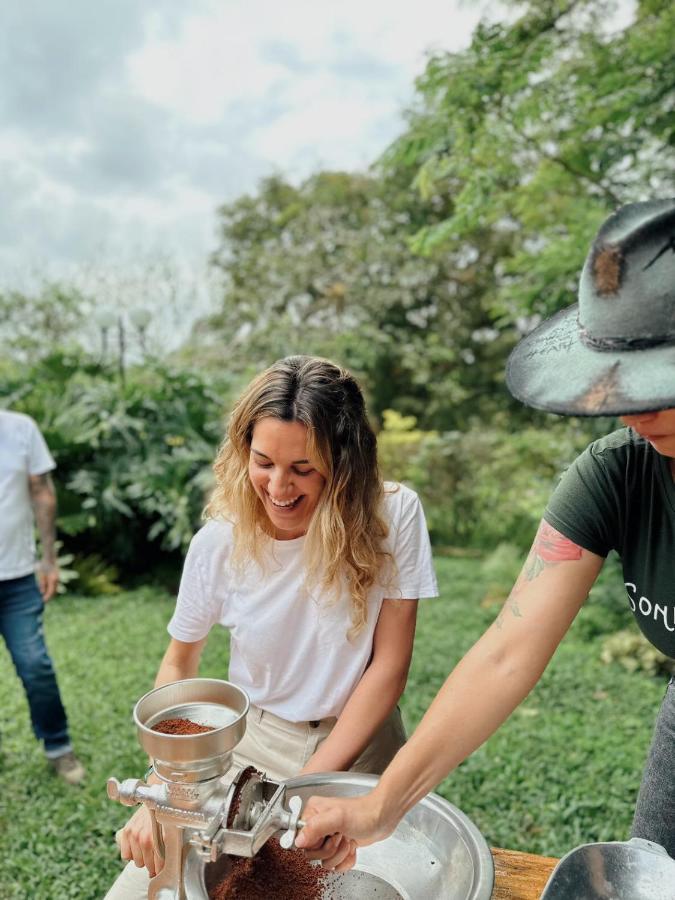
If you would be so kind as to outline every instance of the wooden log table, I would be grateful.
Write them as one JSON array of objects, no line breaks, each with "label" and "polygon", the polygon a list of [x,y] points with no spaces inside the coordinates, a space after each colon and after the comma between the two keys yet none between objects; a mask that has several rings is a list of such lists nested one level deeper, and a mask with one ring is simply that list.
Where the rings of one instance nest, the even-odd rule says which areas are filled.
[{"label": "wooden log table", "polygon": [[516,851],[497,848],[491,848],[495,867],[495,884],[491,900],[538,900],[551,873],[559,860],[555,858],[542,856]]}]

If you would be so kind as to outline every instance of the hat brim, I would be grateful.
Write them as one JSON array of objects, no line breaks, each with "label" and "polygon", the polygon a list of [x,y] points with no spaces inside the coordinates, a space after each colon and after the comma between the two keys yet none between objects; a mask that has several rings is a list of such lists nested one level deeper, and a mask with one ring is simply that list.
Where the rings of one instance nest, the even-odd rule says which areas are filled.
[{"label": "hat brim", "polygon": [[549,318],[518,343],[507,360],[506,383],[513,396],[529,406],[564,415],[593,416],[617,416],[675,408],[675,345],[671,344],[638,350],[600,351],[591,349],[580,340],[578,324],[578,303]]}]

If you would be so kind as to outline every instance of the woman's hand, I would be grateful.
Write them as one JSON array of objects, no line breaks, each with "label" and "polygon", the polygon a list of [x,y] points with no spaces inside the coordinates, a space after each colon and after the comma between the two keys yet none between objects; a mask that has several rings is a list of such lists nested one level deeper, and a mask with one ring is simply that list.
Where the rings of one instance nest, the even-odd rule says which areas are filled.
[{"label": "woman's hand", "polygon": [[164,861],[156,852],[154,847],[150,812],[143,804],[132,816],[123,828],[117,832],[116,839],[120,849],[121,858],[128,861],[133,861],[138,868],[146,867],[150,877],[154,877],[163,867]]},{"label": "woman's hand", "polygon": [[342,871],[352,867],[356,860],[356,849],[386,838],[393,832],[396,823],[385,823],[378,803],[374,801],[373,794],[361,797],[347,798],[310,797],[301,814],[306,824],[296,838],[296,846],[304,850],[309,859],[319,859],[324,867]]}]

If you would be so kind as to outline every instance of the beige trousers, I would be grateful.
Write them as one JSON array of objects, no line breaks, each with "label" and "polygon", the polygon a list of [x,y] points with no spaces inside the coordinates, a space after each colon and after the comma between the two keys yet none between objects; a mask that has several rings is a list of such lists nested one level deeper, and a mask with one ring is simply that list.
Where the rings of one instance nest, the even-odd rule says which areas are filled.
[{"label": "beige trousers", "polygon": [[[285,780],[298,774],[332,730],[336,721],[334,717],[315,722],[292,723],[252,705],[247,718],[246,734],[234,752],[233,765],[238,767],[252,765],[274,780]],[[368,746],[351,767],[349,771],[377,774],[381,774],[396,753],[405,743],[406,737],[399,709],[395,708],[385,721]],[[129,862],[105,896],[105,900],[147,900],[150,879],[147,870]]]}]

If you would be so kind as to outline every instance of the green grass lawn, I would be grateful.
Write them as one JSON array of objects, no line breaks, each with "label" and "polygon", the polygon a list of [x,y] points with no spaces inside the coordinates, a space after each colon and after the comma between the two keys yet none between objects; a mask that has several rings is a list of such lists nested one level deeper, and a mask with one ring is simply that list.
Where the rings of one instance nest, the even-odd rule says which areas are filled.
[{"label": "green grass lawn", "polygon": [[[102,897],[120,868],[113,837],[130,812],[106,798],[106,777],[141,777],[147,766],[130,721],[133,704],[151,685],[167,640],[165,629],[174,601],[161,591],[148,588],[108,598],[63,597],[48,606],[46,618],[47,639],[54,657],[76,747],[90,774],[84,788],[69,788],[50,775],[29,727],[27,705],[6,652],[0,652],[0,701],[3,709],[0,766],[0,897],[4,900],[95,900]],[[664,689],[664,681],[599,663],[599,640],[585,640],[584,617],[594,611],[584,609],[536,689],[502,729],[441,785],[439,792],[471,816],[490,844],[558,856],[581,842],[627,838],[635,795],[656,712]],[[408,726],[413,727],[452,667],[497,612],[480,606],[485,589],[480,560],[438,559],[437,564],[442,598],[421,604],[415,655],[403,707]],[[206,648],[201,675],[225,677],[227,669],[227,635],[214,631]],[[620,579],[616,579],[616,604],[626,604]]]}]

